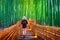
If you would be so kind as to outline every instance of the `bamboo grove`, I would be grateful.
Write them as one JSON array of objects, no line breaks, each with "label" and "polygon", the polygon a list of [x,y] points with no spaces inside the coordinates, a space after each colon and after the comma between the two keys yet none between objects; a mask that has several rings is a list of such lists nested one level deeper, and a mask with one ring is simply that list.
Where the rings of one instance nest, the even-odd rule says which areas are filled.
[{"label": "bamboo grove", "polygon": [[0,0],[0,26],[7,27],[11,25],[16,23],[17,21],[21,20],[24,15],[29,19],[30,17],[32,20],[36,20],[36,22],[42,25],[47,25],[54,26],[58,26],[59,28],[60,24],[60,0]]}]

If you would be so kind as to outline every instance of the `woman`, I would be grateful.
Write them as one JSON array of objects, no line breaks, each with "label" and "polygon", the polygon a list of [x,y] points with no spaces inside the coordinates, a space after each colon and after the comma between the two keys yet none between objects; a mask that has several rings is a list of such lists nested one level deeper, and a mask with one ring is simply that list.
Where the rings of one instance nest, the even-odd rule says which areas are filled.
[{"label": "woman", "polygon": [[21,22],[23,30],[23,35],[27,34],[26,33],[26,29],[28,22],[27,23],[27,19],[24,15]]}]

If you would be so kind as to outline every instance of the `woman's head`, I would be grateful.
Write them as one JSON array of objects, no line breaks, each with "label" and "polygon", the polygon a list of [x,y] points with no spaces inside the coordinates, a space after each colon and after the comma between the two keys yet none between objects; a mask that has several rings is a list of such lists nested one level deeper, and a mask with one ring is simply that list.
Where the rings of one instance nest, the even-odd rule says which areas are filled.
[{"label": "woman's head", "polygon": [[24,16],[23,15],[22,20],[27,20],[26,16]]}]

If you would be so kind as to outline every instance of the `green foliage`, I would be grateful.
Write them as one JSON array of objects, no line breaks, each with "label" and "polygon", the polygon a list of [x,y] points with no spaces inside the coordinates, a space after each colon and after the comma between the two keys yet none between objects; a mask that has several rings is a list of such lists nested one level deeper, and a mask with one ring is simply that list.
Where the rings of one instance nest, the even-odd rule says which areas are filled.
[{"label": "green foliage", "polygon": [[37,22],[38,23],[42,25],[47,25],[56,26],[60,26],[60,0],[0,0],[0,24],[3,25],[5,26],[3,27],[8,27],[9,25],[14,24],[18,21],[22,19],[22,15],[23,17],[24,15],[28,17],[26,18],[31,18],[32,20],[36,20]]}]

